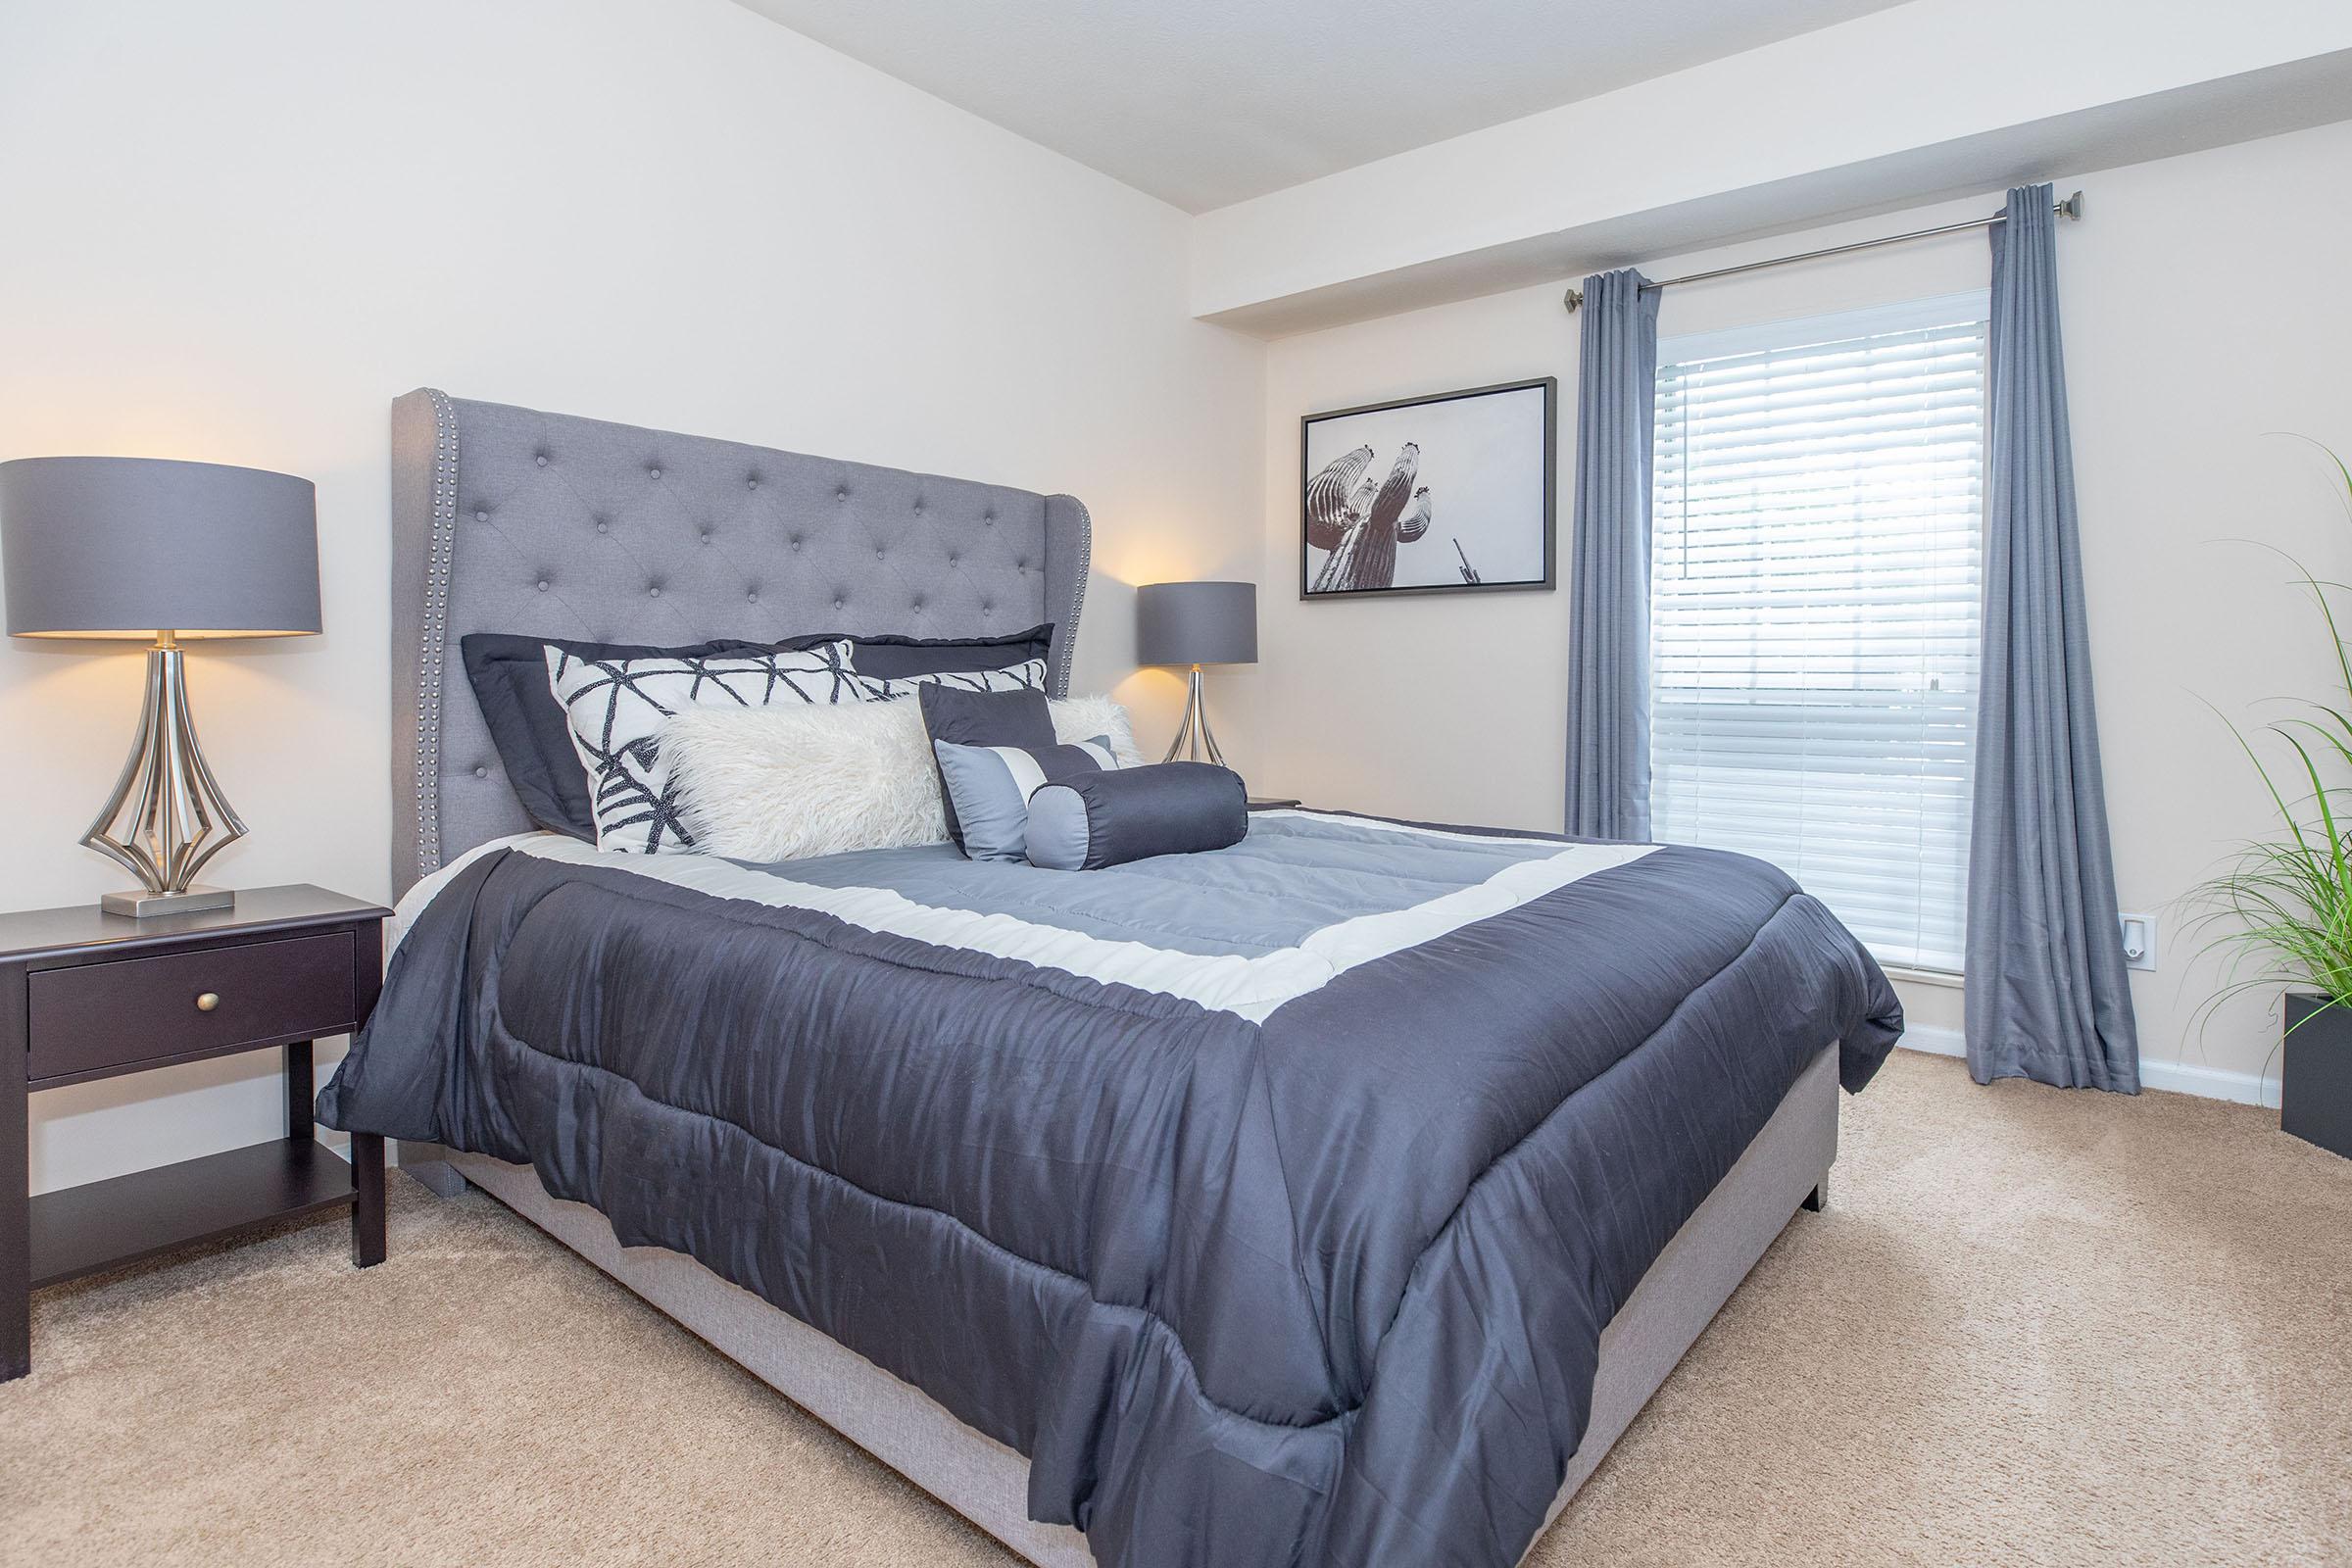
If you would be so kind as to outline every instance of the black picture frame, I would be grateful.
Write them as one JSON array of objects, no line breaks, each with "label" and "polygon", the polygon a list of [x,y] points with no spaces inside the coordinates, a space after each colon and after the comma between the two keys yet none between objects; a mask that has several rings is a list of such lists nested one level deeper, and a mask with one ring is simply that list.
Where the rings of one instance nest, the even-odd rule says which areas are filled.
[{"label": "black picture frame", "polygon": [[[1437,594],[1553,590],[1557,585],[1556,499],[1557,378],[1544,376],[1307,414],[1300,417],[1298,520],[1299,599],[1312,601]],[[1310,490],[1318,475],[1310,458],[1316,426],[1407,409],[1538,391],[1542,394],[1541,452],[1533,454],[1540,476],[1540,514],[1528,524],[1541,529],[1542,575],[1498,581],[1468,580],[1475,567],[1453,538],[1465,581],[1360,587],[1315,587],[1319,548],[1327,564],[1334,551],[1310,544]],[[1443,501],[1432,501],[1433,511],[1443,507]]]}]

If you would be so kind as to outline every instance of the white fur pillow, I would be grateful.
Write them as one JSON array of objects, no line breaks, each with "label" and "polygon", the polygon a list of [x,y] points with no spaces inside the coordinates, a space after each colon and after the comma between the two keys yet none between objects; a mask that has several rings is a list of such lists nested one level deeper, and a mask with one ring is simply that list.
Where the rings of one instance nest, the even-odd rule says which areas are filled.
[{"label": "white fur pillow", "polygon": [[870,702],[840,705],[686,710],[661,721],[658,743],[687,827],[703,853],[755,861],[787,860],[858,850],[944,842],[947,837],[940,796],[918,704]]},{"label": "white fur pillow", "polygon": [[1135,741],[1127,710],[1110,697],[1097,695],[1051,701],[1049,705],[1056,742],[1067,745],[1106,735],[1121,768],[1143,765],[1145,760]]}]

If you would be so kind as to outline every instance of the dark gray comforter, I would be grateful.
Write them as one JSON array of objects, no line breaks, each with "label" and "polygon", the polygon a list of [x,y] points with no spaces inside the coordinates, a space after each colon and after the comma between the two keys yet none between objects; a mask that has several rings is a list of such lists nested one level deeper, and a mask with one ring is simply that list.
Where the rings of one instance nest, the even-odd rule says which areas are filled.
[{"label": "dark gray comforter", "polygon": [[797,906],[827,888],[891,888],[917,911],[952,906],[1077,932],[1105,964],[1160,953],[1180,970],[1221,951],[1280,968],[1333,924],[1506,883],[1563,846],[1409,839],[1342,818],[1261,818],[1235,850],[1082,874],[973,866],[946,855],[905,851],[773,868],[804,891],[744,895],[759,873],[698,887],[509,850],[478,858],[439,891],[397,953],[377,1013],[319,1101],[325,1122],[531,1162],[552,1193],[597,1205],[625,1242],[678,1249],[902,1377],[1031,1459],[1031,1513],[1083,1528],[1100,1561],[1124,1568],[1460,1564],[1508,1568],[1531,1541],[1583,1434],[1600,1329],[1822,1047],[1839,1041],[1844,1087],[1860,1089],[1900,1033],[1900,1010],[1881,970],[1825,909],[1761,861],[1669,846],[1332,973],[1282,1001],[1237,1009],[1007,956],[993,936],[925,940]]}]

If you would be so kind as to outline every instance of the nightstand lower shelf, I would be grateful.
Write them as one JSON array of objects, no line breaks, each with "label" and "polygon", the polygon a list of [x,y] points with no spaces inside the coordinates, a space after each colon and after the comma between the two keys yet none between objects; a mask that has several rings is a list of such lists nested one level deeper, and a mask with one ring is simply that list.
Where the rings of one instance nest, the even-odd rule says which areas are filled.
[{"label": "nightstand lower shelf", "polygon": [[223,1237],[271,1222],[354,1205],[361,1197],[352,1165],[308,1136],[283,1138],[34,1197],[29,1201],[30,1285],[39,1288],[147,1257],[186,1245]]}]

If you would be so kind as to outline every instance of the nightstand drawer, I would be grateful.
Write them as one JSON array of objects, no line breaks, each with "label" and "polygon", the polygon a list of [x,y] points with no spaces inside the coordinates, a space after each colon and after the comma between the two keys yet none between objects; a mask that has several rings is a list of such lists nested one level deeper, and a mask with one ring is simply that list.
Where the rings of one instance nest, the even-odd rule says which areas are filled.
[{"label": "nightstand drawer", "polygon": [[356,944],[348,931],[30,972],[26,977],[29,1023],[28,1076],[32,1081],[125,1066],[166,1055],[186,1056],[257,1043],[342,1033],[356,1022]]}]

